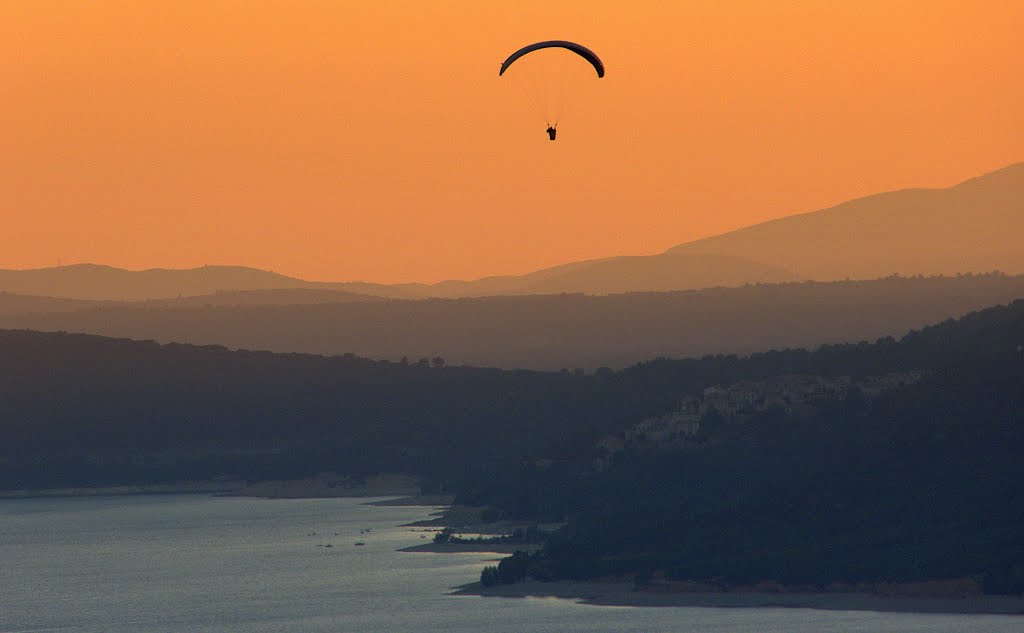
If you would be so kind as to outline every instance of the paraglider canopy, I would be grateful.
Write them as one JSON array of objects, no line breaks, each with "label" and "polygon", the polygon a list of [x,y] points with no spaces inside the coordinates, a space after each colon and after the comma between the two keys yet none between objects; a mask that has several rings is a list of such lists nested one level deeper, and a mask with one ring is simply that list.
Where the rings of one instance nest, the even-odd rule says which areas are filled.
[{"label": "paraglider canopy", "polygon": [[[527,45],[515,51],[500,65],[499,76],[509,77],[512,81],[534,105],[547,123],[546,133],[553,142],[556,138],[557,124],[570,107],[578,102],[590,84],[595,81],[594,72],[599,80],[604,77],[605,69],[603,62],[592,50],[580,44],[565,40],[546,40]],[[526,61],[518,61],[525,57]]]},{"label": "paraglider canopy", "polygon": [[587,60],[594,68],[599,78],[603,77],[605,73],[604,64],[596,54],[591,50],[579,44],[573,42],[562,40],[547,40],[528,45],[511,54],[503,63],[499,71],[499,76],[503,75],[510,65],[523,56],[534,51],[547,48],[563,48],[575,53]]}]

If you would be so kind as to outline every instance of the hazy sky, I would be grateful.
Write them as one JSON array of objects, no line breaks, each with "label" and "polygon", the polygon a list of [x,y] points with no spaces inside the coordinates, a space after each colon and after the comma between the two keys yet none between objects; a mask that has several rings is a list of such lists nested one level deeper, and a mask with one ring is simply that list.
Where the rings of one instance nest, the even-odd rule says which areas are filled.
[{"label": "hazy sky", "polygon": [[[1024,5],[1020,2],[733,2],[301,2],[0,1],[0,268],[24,268],[90,261],[131,268],[242,264],[320,280],[425,281],[522,272],[575,259],[656,252],[683,241],[889,189],[950,184],[1024,159]],[[557,142],[548,142],[543,121],[509,78],[496,76],[500,62],[521,44],[552,38],[577,40],[598,52],[608,68],[605,79],[580,82],[585,93],[561,122]]]}]

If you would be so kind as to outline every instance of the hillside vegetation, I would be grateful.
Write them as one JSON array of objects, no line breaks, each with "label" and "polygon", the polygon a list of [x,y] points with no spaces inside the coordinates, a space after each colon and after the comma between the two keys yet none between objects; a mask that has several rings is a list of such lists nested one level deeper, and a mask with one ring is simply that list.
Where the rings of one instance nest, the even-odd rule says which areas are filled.
[{"label": "hillside vegetation", "polygon": [[[978,576],[992,592],[1024,592],[1024,481],[1019,472],[1024,448],[1024,301],[873,343],[826,345],[815,351],[791,349],[751,355],[649,361],[620,371],[542,372],[450,367],[440,357],[399,364],[348,357],[278,354],[23,331],[0,331],[0,488],[195,481],[232,475],[252,480],[302,477],[327,470],[344,473],[405,472],[421,476],[427,489],[454,491],[461,502],[491,506],[495,516],[568,521],[540,553],[505,564],[505,578],[587,578],[611,575],[734,584],[767,581],[822,587],[836,583]],[[810,404],[797,394],[773,403],[766,399],[772,384],[833,384]],[[700,415],[684,436],[658,441],[651,421],[695,413]],[[733,392],[754,394],[741,408],[731,406]]]}]

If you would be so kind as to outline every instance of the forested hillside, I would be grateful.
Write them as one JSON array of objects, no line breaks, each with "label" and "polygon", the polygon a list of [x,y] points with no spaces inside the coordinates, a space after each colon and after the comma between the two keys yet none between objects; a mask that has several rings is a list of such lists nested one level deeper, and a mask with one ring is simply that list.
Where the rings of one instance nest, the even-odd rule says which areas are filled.
[{"label": "forested hillside", "polygon": [[[277,354],[21,331],[0,331],[0,488],[184,481],[231,475],[252,479],[300,477],[327,470],[348,473],[403,471],[421,476],[428,487],[445,486],[466,502],[490,505],[506,516],[569,521],[544,553],[522,565],[523,572],[546,578],[663,572],[668,578],[825,584],[883,578],[912,579],[982,574],[990,591],[1024,590],[1024,480],[1018,475],[1024,441],[1024,301],[909,333],[903,338],[750,355],[650,361],[621,371],[541,372],[449,367],[439,358],[397,364],[349,357]],[[677,414],[683,402],[724,397],[734,385],[771,385],[788,375],[809,377],[803,382],[847,385],[842,397],[820,398],[807,408],[792,400],[775,406],[754,402],[740,413],[706,407],[691,437],[672,443],[626,441],[644,420]],[[913,376],[882,391],[866,390],[890,374]],[[615,438],[622,440],[616,453],[607,448]]]}]

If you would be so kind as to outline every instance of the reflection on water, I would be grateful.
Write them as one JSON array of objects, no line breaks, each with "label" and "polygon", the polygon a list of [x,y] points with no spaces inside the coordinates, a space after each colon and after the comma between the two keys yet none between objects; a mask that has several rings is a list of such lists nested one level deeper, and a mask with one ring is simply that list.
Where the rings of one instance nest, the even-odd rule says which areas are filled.
[{"label": "reflection on water", "polygon": [[181,631],[259,632],[264,631],[485,631],[497,633],[527,631],[803,632],[836,631],[1021,631],[1023,620],[1011,617],[890,614],[779,609],[635,608],[587,606],[557,599],[491,599],[445,595],[450,587],[476,579],[483,566],[494,554],[412,554],[395,552],[400,548],[423,543],[424,534],[401,525],[424,518],[432,509],[367,505],[360,499],[270,500],[187,495],[0,500],[0,631],[50,630],[132,632]]}]

